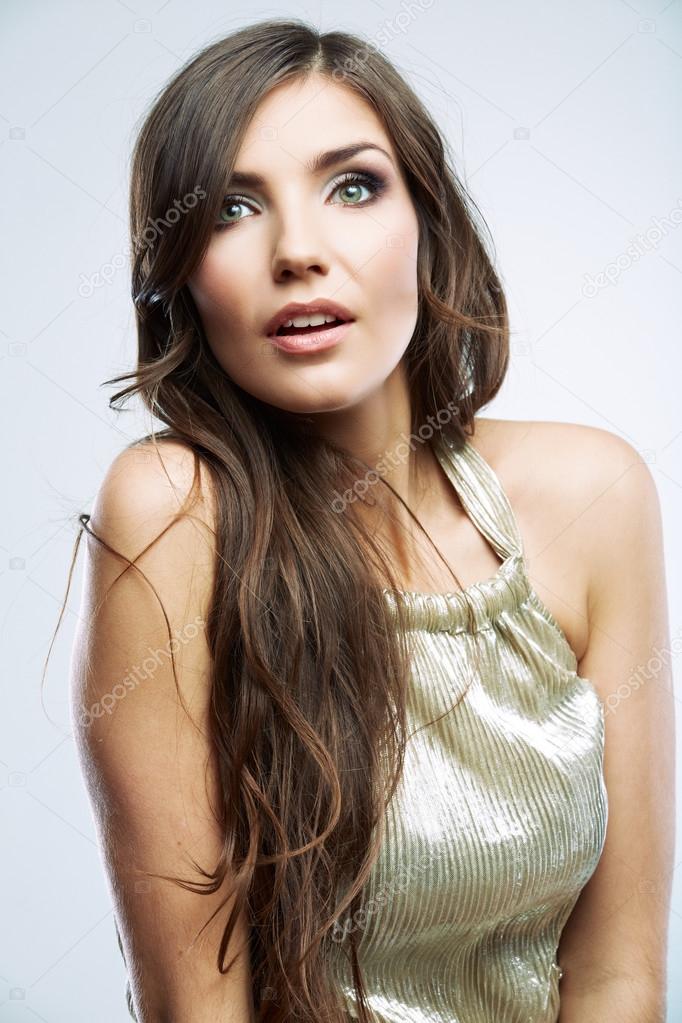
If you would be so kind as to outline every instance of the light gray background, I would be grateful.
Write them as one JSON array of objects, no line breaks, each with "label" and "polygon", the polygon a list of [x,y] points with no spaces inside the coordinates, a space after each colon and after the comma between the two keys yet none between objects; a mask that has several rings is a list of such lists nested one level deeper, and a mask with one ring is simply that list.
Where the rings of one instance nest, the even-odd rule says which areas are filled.
[{"label": "light gray background", "polygon": [[[81,559],[50,662],[42,704],[39,680],[64,593],[78,512],[86,511],[114,454],[151,424],[138,412],[110,413],[102,380],[132,368],[136,351],[127,268],[115,269],[110,283],[88,292],[85,283],[125,253],[128,163],[136,124],[159,88],[190,54],[247,21],[277,15],[298,15],[324,28],[348,28],[376,41],[416,86],[454,147],[464,179],[491,227],[510,306],[513,332],[511,365],[502,394],[482,413],[491,417],[579,422],[614,431],[648,455],[663,507],[675,672],[679,675],[682,622],[679,522],[682,516],[679,300],[682,270],[682,149],[679,129],[682,88],[682,0],[576,0],[572,3],[377,0],[322,4],[271,4],[251,12],[247,6],[214,2],[13,2],[0,7],[0,149],[2,218],[0,336],[4,454],[0,572],[3,667],[0,755],[1,873],[0,1020],[17,1023],[126,1020],[123,966],[115,939],[112,909],[70,731],[67,684],[70,653],[80,600]],[[671,921],[669,1021],[682,1019],[682,979],[678,968],[682,933],[681,870],[677,868]],[[611,264],[617,267],[611,284],[585,287]],[[639,257],[628,256],[628,246],[638,237]]]}]

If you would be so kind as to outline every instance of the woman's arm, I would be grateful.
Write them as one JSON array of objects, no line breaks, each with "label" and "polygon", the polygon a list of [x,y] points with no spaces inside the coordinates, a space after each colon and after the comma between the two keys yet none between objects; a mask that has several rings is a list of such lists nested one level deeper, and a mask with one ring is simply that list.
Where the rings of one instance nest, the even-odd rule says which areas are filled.
[{"label": "woman's arm", "polygon": [[674,858],[674,704],[661,520],[657,491],[650,471],[633,446],[606,431],[589,431],[589,439],[577,454],[594,462],[586,468],[593,482],[584,504],[585,553],[591,573],[589,600],[589,643],[577,670],[595,684],[605,705],[605,776],[609,805],[606,841],[598,867],[583,890],[562,934],[558,956],[562,969],[560,1023],[661,1023],[665,1020],[667,933]]},{"label": "woman's arm", "polygon": [[[196,895],[169,881],[145,878],[143,870],[200,880],[188,857],[212,870],[222,844],[209,808],[209,795],[215,801],[217,786],[206,733],[209,698],[209,656],[205,638],[205,621],[214,567],[210,509],[205,498],[174,526],[136,562],[156,589],[168,617],[180,689],[198,727],[194,727],[179,702],[170,661],[171,644],[159,600],[138,572],[88,538],[82,609],[72,663],[73,715],[81,760],[123,942],[138,1023],[215,1023],[248,1023],[253,1019],[247,925],[242,917],[227,951],[226,963],[241,948],[245,950],[237,966],[222,976],[216,966],[218,944],[232,901],[191,948],[191,941],[225,894],[224,890],[213,896]],[[180,445],[162,441],[163,467],[151,444],[123,451],[114,461],[97,496],[90,525],[97,534],[131,560],[164,530],[190,489],[193,464],[191,453]],[[97,617],[93,609],[115,579],[115,583]]]}]

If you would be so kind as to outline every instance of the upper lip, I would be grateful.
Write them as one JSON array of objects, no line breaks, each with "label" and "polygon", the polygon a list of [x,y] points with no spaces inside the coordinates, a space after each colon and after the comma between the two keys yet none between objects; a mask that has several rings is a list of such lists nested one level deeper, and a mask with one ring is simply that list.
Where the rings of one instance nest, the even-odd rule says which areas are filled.
[{"label": "upper lip", "polygon": [[344,306],[328,299],[321,298],[307,303],[289,303],[278,311],[266,324],[265,331],[267,335],[275,334],[282,324],[297,317],[319,313],[331,315],[343,321],[354,321],[354,315]]}]

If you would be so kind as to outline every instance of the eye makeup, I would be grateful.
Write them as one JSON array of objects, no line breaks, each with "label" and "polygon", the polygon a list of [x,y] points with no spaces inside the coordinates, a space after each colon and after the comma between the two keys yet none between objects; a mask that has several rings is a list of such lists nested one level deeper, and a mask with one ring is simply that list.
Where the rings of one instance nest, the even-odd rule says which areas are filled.
[{"label": "eye makeup", "polygon": [[[344,202],[333,204],[349,208],[364,208],[377,200],[385,191],[388,186],[388,181],[384,176],[375,171],[365,168],[361,170],[346,172],[337,180],[332,190],[332,195],[345,186],[360,186],[369,190],[371,194],[368,198],[358,202]],[[221,216],[226,209],[244,205],[252,209],[252,200],[245,196],[238,194],[227,194],[220,211]],[[234,221],[219,220],[214,226],[214,231],[219,232],[229,229],[248,217],[241,217]]]}]

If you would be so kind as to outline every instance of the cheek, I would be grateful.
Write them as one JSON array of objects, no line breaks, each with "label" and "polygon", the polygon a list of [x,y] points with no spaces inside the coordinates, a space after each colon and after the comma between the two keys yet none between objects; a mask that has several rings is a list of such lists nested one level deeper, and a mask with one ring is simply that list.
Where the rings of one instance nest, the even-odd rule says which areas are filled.
[{"label": "cheek", "polygon": [[226,328],[232,331],[239,330],[242,322],[247,322],[247,299],[252,290],[248,282],[240,276],[238,267],[231,261],[228,268],[226,260],[220,257],[218,248],[213,252],[209,252],[188,282],[189,289],[201,317],[204,328],[209,338],[219,329],[224,332]]},{"label": "cheek", "polygon": [[410,223],[405,229],[387,235],[383,246],[377,255],[374,265],[371,281],[375,294],[377,307],[394,322],[404,322],[406,316],[416,318],[418,298],[417,265],[418,243],[418,229]]},{"label": "cheek", "polygon": [[247,260],[241,261],[226,257],[225,246],[216,245],[213,251],[209,251],[187,283],[199,314],[209,347],[221,368],[240,385],[258,396],[257,377],[263,373],[263,356],[272,355],[268,346],[262,349],[253,346],[253,296],[257,290],[252,276],[248,272],[253,263]]}]

